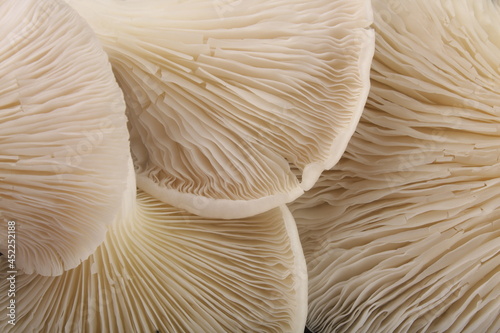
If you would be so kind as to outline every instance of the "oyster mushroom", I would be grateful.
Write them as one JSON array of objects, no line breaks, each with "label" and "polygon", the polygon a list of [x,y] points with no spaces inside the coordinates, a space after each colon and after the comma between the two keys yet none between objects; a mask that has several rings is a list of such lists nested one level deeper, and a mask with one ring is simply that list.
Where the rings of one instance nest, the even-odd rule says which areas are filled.
[{"label": "oyster mushroom", "polygon": [[[108,233],[105,241],[90,258],[77,267],[57,277],[24,274],[16,276],[16,322],[14,327],[4,320],[0,322],[1,332],[27,332],[31,329],[54,332],[64,331],[79,332],[243,332],[303,332],[307,308],[307,271],[295,223],[288,209],[283,206],[253,217],[240,220],[218,220],[201,218],[156,200],[144,192],[139,192],[135,202],[135,187],[130,187],[124,205],[123,215]],[[2,278],[0,292],[6,295],[9,282]],[[8,299],[3,297],[0,301],[1,315],[6,311]],[[0,258],[3,272],[6,268],[5,259]]]},{"label": "oyster mushroom", "polygon": [[15,224],[16,249],[16,261],[11,268],[44,275],[57,275],[78,265],[91,254],[104,239],[107,228],[116,218],[120,205],[129,166],[130,151],[123,96],[114,78],[107,56],[91,29],[79,15],[64,2],[41,0],[14,1],[8,0],[0,2],[0,116],[0,252],[7,254],[7,230],[10,224]]},{"label": "oyster mushroom", "polygon": [[[251,216],[293,200],[314,184],[323,170],[331,168],[339,159],[358,122],[369,88],[368,74],[373,52],[374,33],[369,27],[372,21],[371,1],[249,1],[224,5],[208,0],[176,1],[90,1],[70,0],[69,2],[93,27],[109,55],[118,81],[125,93],[131,130],[131,143],[139,187],[165,202],[203,216],[219,218],[237,218]],[[291,171],[290,164],[300,169],[298,177]]]},{"label": "oyster mushroom", "polygon": [[500,182],[500,57],[500,14],[497,1],[384,1],[376,0],[374,6],[377,38],[371,76],[372,87],[363,116],[344,156],[333,170],[325,172],[314,188],[290,206],[298,226],[308,266],[310,282],[308,327],[315,332],[498,332],[500,328]]}]

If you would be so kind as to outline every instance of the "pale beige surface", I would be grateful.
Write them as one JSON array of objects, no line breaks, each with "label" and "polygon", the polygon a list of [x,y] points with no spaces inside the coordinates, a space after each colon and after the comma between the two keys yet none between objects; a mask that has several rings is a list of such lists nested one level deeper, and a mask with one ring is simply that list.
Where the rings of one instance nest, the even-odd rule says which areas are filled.
[{"label": "pale beige surface", "polygon": [[116,218],[128,171],[129,143],[123,96],[113,76],[107,56],[90,28],[64,1],[1,1],[0,7],[0,124],[0,251],[7,256],[7,221],[16,221],[16,269],[48,275],[56,275],[76,266],[90,255],[104,239],[107,226]]},{"label": "pale beige surface", "polygon": [[[164,201],[203,216],[229,218],[250,216],[291,201],[313,185],[323,170],[330,168],[338,161],[359,119],[369,88],[368,74],[373,52],[374,32],[368,28],[372,21],[370,1],[298,1],[209,1],[205,0],[177,1],[104,1],[70,0],[70,4],[76,8],[95,30],[109,55],[119,82],[125,92],[130,122],[133,156],[138,175],[138,186]],[[290,170],[290,164],[302,170],[297,178]]]},{"label": "pale beige surface", "polygon": [[309,271],[309,325],[317,332],[454,332],[495,333],[500,330],[500,123],[500,24],[499,8],[490,1],[413,1],[374,1],[376,48],[372,70],[372,88],[364,114],[343,158],[333,170],[325,173],[313,189],[290,207],[298,224]]},{"label": "pale beige surface", "polygon": [[[135,187],[130,187],[123,207],[134,207],[123,212],[127,217],[116,224],[108,233],[106,240],[91,257],[80,266],[57,277],[46,277],[34,275],[19,275],[16,279],[17,322],[15,326],[8,325],[6,319],[0,322],[1,332],[86,332],[215,332],[303,332],[307,307],[307,271],[294,220],[287,208],[283,206],[257,216],[242,220],[213,220],[201,218],[162,203],[140,191],[134,206]],[[1,315],[5,317],[6,301],[4,297],[0,301]],[[0,292],[6,294],[6,283],[2,281]],[[6,271],[5,260],[0,267]]]}]

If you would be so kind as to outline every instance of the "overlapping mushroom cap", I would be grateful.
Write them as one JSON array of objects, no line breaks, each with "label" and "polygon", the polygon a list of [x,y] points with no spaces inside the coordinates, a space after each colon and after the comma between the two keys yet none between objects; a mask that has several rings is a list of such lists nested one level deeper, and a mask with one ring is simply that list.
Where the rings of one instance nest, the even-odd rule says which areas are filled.
[{"label": "overlapping mushroom cap", "polygon": [[58,1],[1,1],[0,6],[0,144],[0,228],[2,236],[0,240],[0,252],[7,254],[7,229],[9,220],[16,222],[16,268],[32,274],[56,275],[76,266],[90,255],[104,239],[108,224],[116,219],[125,185],[130,153],[123,96],[115,80],[107,57],[90,27],[67,5]]},{"label": "overlapping mushroom cap", "polygon": [[490,1],[401,1],[374,1],[376,39],[376,48],[372,70],[372,86],[364,114],[343,158],[333,170],[325,173],[315,187],[290,207],[298,223],[310,277],[308,326],[315,332],[496,332],[500,329],[500,94],[500,15],[498,4]]},{"label": "overlapping mushroom cap", "polygon": [[[0,322],[1,332],[27,332],[30,328],[50,332],[173,332],[302,332],[305,324],[307,305],[307,271],[294,220],[286,207],[277,208],[254,217],[241,220],[214,220],[201,218],[163,203],[140,191],[135,208],[130,199],[124,200],[124,207],[132,207],[124,211],[125,219],[111,228],[105,241],[91,257],[76,268],[56,277],[45,277],[37,275],[20,275],[16,277],[16,326],[10,326],[5,319]],[[0,307],[4,318],[8,300],[2,296]],[[6,296],[8,283],[2,278],[0,291]],[[7,265],[1,264],[3,272]]]},{"label": "overlapping mushroom cap", "polygon": [[[323,170],[332,167],[340,157],[357,123],[369,89],[368,73],[373,53],[373,31],[368,29],[372,19],[370,1],[267,1],[261,0],[225,2],[203,0],[181,1],[103,1],[69,0],[94,28],[109,55],[118,80],[125,93],[130,121],[132,149],[140,187],[168,203],[208,217],[235,218],[253,215],[293,200],[313,185]],[[298,178],[290,171],[290,164],[300,169]]]}]

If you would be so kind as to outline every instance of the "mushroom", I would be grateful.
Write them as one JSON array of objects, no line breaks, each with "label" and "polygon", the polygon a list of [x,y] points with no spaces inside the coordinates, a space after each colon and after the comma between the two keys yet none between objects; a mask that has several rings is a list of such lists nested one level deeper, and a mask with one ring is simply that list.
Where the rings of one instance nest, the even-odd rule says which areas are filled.
[{"label": "mushroom", "polygon": [[[279,207],[254,217],[238,220],[218,220],[202,218],[165,204],[140,191],[134,204],[135,186],[130,186],[124,203],[122,215],[110,229],[104,242],[91,257],[79,266],[56,277],[23,274],[16,277],[16,323],[13,327],[4,320],[0,321],[0,332],[26,332],[32,329],[49,332],[234,332],[302,332],[305,325],[307,305],[307,271],[295,223],[286,206]],[[6,297],[1,297],[0,304],[2,317],[8,305]],[[0,292],[6,296],[8,282],[2,278]],[[0,258],[2,271],[6,270],[5,259]]]},{"label": "mushroom", "polygon": [[123,95],[115,80],[106,54],[89,26],[66,4],[58,1],[38,0],[16,1],[10,0],[0,2],[0,78],[0,233],[0,252],[7,254],[7,229],[14,224],[16,261],[9,269],[45,275],[57,275],[78,265],[91,254],[104,239],[107,226],[115,220],[121,205],[121,200],[129,167],[130,151]]},{"label": "mushroom", "polygon": [[[358,122],[369,88],[369,68],[373,53],[374,33],[369,27],[372,21],[371,1],[268,1],[224,2],[201,0],[181,1],[104,1],[70,0],[69,2],[93,27],[109,55],[118,81],[125,94],[131,132],[131,143],[139,187],[165,202],[203,216],[217,218],[237,218],[251,216],[293,200],[314,184],[323,170],[331,168],[339,159]],[[290,164],[301,170],[297,176],[291,171]]]},{"label": "mushroom", "polygon": [[500,174],[500,71],[499,4],[491,1],[378,1],[374,1],[376,46],[371,75],[371,91],[360,123],[342,158],[333,170],[325,172],[314,188],[290,206],[297,223],[309,271],[309,308],[308,327],[315,332],[500,332]]}]

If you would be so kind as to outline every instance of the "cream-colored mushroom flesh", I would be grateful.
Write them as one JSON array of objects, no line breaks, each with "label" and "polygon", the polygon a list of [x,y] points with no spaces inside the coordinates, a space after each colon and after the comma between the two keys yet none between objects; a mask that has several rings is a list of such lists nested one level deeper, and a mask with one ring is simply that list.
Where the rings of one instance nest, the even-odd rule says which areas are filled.
[{"label": "cream-colored mushroom flesh", "polygon": [[15,248],[15,269],[46,275],[56,275],[75,267],[90,255],[104,239],[107,226],[115,220],[120,205],[128,168],[129,142],[123,96],[114,78],[107,56],[91,29],[78,14],[66,4],[58,1],[35,0],[19,1],[8,0],[0,2],[0,123],[0,251],[7,256],[9,223],[14,224]]},{"label": "cream-colored mushroom flesh", "polygon": [[[16,277],[17,322],[15,326],[8,325],[6,319],[0,322],[1,332],[27,332],[32,328],[52,332],[183,332],[303,332],[307,307],[307,270],[294,220],[287,208],[283,206],[251,218],[239,220],[222,220],[204,219],[163,203],[140,191],[135,208],[126,220],[111,228],[105,241],[91,257],[76,268],[56,277],[46,277],[35,275],[20,275]],[[1,316],[6,310],[7,302],[4,297],[0,300]],[[6,296],[7,281],[2,279],[0,291]]]},{"label": "cream-colored mushroom flesh", "polygon": [[309,309],[308,326],[315,332],[500,332],[500,94],[500,19],[499,4],[489,1],[378,1],[374,2],[376,39],[376,47],[372,70],[372,87],[363,116],[343,158],[333,170],[325,172],[315,187],[290,207],[297,222],[309,270]]},{"label": "cream-colored mushroom flesh", "polygon": [[[138,176],[138,186],[163,201],[207,217],[232,218],[251,216],[292,200],[314,184],[323,170],[333,167],[343,153],[359,119],[369,88],[369,67],[373,53],[374,33],[368,28],[372,21],[371,3],[367,0],[347,1],[279,1],[275,0],[223,1],[201,0],[181,1],[104,1],[69,0],[95,30],[109,55],[118,81],[125,93],[131,130],[132,151]],[[290,171],[290,164],[301,170],[298,178]]]}]

